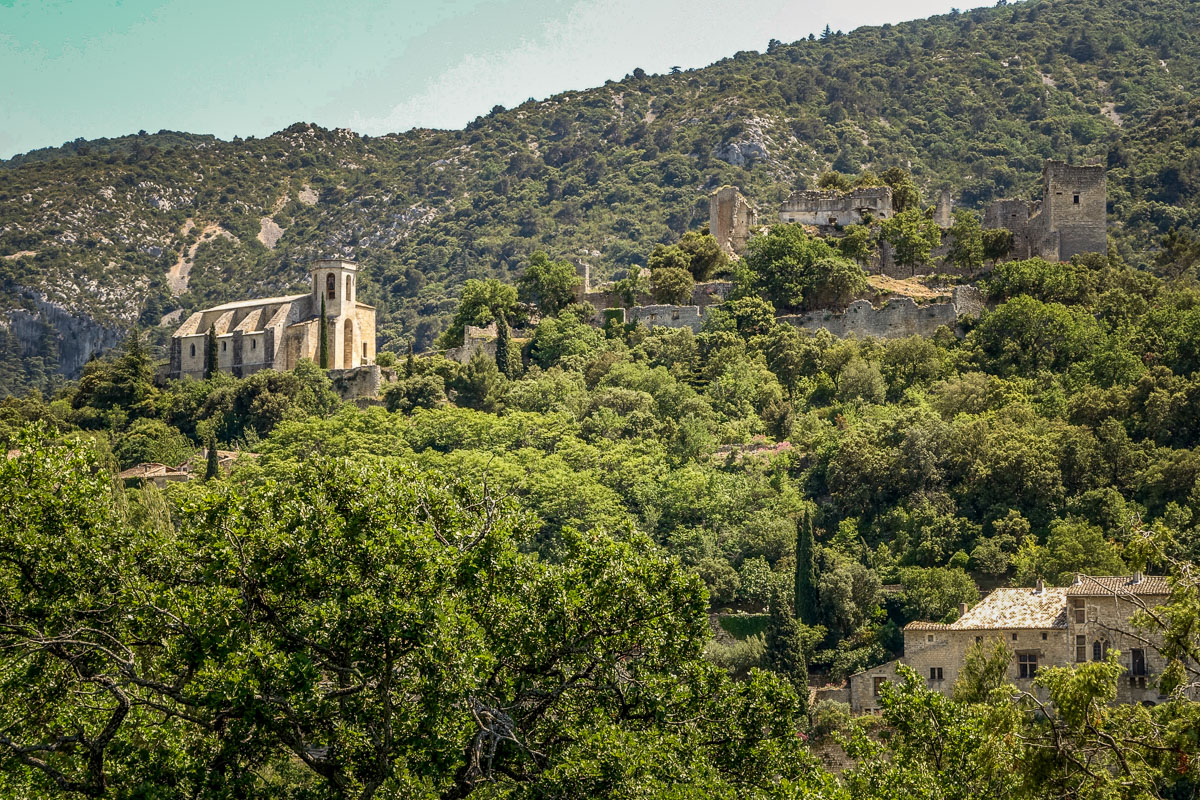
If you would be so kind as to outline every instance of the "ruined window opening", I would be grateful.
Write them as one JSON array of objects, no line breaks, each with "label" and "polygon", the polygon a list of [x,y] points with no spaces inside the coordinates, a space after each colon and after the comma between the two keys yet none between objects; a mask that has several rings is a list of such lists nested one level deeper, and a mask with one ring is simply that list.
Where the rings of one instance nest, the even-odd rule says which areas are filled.
[{"label": "ruined window opening", "polygon": [[326,283],[327,299],[335,299],[335,276],[331,273],[327,275]]},{"label": "ruined window opening", "polygon": [[1020,653],[1018,656],[1018,664],[1019,678],[1024,679],[1033,679],[1036,675],[1038,664],[1038,657],[1036,653]]},{"label": "ruined window opening", "polygon": [[1144,649],[1137,648],[1131,650],[1131,672],[1133,676],[1145,676],[1147,673],[1145,659],[1145,653]]},{"label": "ruined window opening", "polygon": [[1087,655],[1086,636],[1082,635],[1077,635],[1075,638],[1075,661],[1079,663],[1086,662],[1087,660]]},{"label": "ruined window opening", "polygon": [[837,223],[837,218],[833,216],[832,216],[828,218],[828,224],[831,225],[836,225]]},{"label": "ruined window opening", "polygon": [[929,676],[931,681],[943,681],[943,667],[929,667]]},{"label": "ruined window opening", "polygon": [[678,320],[679,318],[679,311],[675,310],[677,311],[672,311],[672,320]]},{"label": "ruined window opening", "polygon": [[1074,195],[1073,196],[1073,204],[1075,205],[1079,205],[1080,203],[1080,195],[1076,194]]}]

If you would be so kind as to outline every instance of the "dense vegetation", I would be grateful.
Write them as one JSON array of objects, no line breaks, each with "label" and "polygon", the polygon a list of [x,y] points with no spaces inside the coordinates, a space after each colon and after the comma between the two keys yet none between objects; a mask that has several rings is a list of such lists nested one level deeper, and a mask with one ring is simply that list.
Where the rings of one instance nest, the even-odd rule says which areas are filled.
[{"label": "dense vegetation", "polygon": [[[706,219],[705,191],[726,183],[737,184],[767,212],[789,192],[830,169],[846,173],[910,165],[916,184],[927,193],[948,185],[968,208],[1000,195],[1033,196],[1043,158],[1099,159],[1108,165],[1112,232],[1123,259],[1136,266],[1153,266],[1162,236],[1179,229],[1163,269],[1188,273],[1195,264],[1194,232],[1200,215],[1196,121],[1200,94],[1195,1],[1037,0],[786,44],[774,42],[762,53],[745,52],[701,70],[653,76],[636,69],[623,81],[494,112],[461,131],[420,131],[374,138],[298,125],[265,139],[225,142],[170,132],[75,144],[7,161],[0,169],[0,289],[8,307],[38,310],[39,293],[97,325],[126,330],[136,321],[151,327],[176,308],[189,311],[231,296],[281,294],[303,285],[307,259],[332,252],[352,255],[364,265],[363,298],[379,306],[381,344],[400,351],[407,340],[424,350],[449,322],[465,279],[493,276],[510,282],[533,250],[591,261],[598,275],[616,277]],[[0,390],[49,385],[63,349],[75,346],[43,307],[41,321],[0,330]],[[198,244],[187,292],[176,299],[165,283],[167,270],[193,244]],[[256,238],[265,215],[284,229],[272,250]],[[230,234],[199,238],[213,224]]]}]

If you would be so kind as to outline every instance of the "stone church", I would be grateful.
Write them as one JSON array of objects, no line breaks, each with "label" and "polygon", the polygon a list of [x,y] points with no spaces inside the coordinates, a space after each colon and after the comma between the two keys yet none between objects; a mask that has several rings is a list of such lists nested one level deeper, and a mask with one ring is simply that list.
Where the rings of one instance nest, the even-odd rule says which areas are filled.
[{"label": "stone church", "polygon": [[176,380],[185,376],[202,378],[205,372],[206,341],[209,328],[214,329],[217,337],[217,369],[241,377],[265,369],[290,370],[302,359],[319,360],[320,317],[323,300],[325,309],[328,364],[329,369],[348,369],[373,364],[375,359],[375,308],[356,300],[358,268],[352,261],[341,259],[321,259],[311,265],[311,288],[306,294],[230,302],[193,313],[172,335],[167,376]]}]

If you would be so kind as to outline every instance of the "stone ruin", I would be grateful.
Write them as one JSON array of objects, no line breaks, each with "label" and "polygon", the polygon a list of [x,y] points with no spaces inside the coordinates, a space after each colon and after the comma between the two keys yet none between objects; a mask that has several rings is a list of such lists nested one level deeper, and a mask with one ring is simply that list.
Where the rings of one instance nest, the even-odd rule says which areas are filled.
[{"label": "stone ruin", "polygon": [[1042,175],[1042,198],[1038,201],[1007,199],[992,202],[984,209],[983,228],[1005,228],[1012,231],[1014,240],[1011,256],[1018,259],[1038,257],[1053,261],[1067,261],[1074,255],[1090,252],[1107,252],[1106,220],[1107,216],[1106,171],[1102,165],[1072,166],[1062,161],[1046,160]]},{"label": "stone ruin", "polygon": [[738,256],[744,249],[752,228],[757,224],[757,211],[735,186],[724,186],[709,194],[710,214],[709,230],[723,251],[730,257]]},{"label": "stone ruin", "polygon": [[886,186],[858,188],[846,193],[835,190],[810,190],[795,192],[780,206],[779,217],[781,222],[823,227],[842,227],[854,224],[861,224],[867,216],[877,219],[891,218],[893,212],[891,188]]}]

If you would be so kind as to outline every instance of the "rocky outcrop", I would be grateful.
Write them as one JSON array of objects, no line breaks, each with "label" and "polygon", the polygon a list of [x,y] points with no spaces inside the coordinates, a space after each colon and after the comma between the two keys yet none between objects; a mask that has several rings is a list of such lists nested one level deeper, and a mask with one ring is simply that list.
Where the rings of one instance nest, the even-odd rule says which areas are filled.
[{"label": "rocky outcrop", "polygon": [[89,359],[115,346],[124,338],[125,332],[121,328],[105,326],[86,316],[73,313],[37,294],[25,293],[26,307],[0,312],[0,326],[6,327],[16,341],[21,358],[43,357],[48,360],[47,370],[73,378],[77,376]]}]

